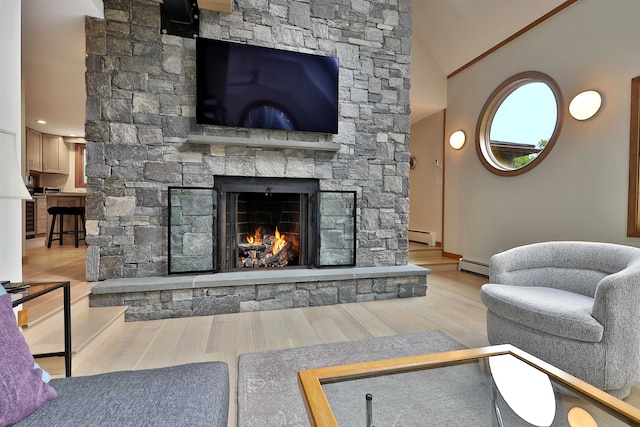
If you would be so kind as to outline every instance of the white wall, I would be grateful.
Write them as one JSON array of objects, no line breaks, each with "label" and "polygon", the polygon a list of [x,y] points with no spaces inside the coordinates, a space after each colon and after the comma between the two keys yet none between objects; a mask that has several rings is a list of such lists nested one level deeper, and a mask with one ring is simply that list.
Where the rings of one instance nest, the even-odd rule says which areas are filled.
[{"label": "white wall", "polygon": [[[626,237],[629,146],[630,84],[632,78],[640,75],[640,24],[640,0],[618,0],[611,2],[596,0],[581,0],[465,71],[449,79],[446,135],[462,127],[470,137],[466,146],[460,152],[446,147],[445,194],[445,250],[486,263],[492,254],[514,246],[538,241],[575,239],[613,242],[640,246],[640,239]],[[490,173],[480,163],[474,146],[476,122],[481,109],[489,94],[506,78],[525,70],[537,70],[548,74],[556,80],[564,94],[565,106],[574,95],[583,90],[596,88],[604,95],[604,107],[597,116],[587,122],[578,122],[567,115],[557,143],[544,161],[530,172],[516,177],[501,177]]]},{"label": "white wall", "polygon": [[[16,150],[20,159],[22,144],[21,69],[20,39],[21,35],[21,4],[20,0],[0,0],[0,64],[0,128],[16,134]],[[0,235],[2,239],[0,246],[0,280],[22,281],[22,201],[14,200],[0,199]]]},{"label": "white wall", "polygon": [[433,58],[426,50],[416,37],[412,37],[411,64],[411,86],[410,90],[411,110],[411,119],[412,123],[417,122],[433,114],[446,108],[447,98],[447,79],[445,74]]},{"label": "white wall", "polygon": [[[441,241],[442,235],[442,213],[443,147],[444,111],[441,111],[411,125],[410,153],[417,159],[416,167],[409,172],[410,182],[409,200],[410,204],[409,229],[414,230],[436,232],[437,241]],[[436,158],[440,165],[436,165]]]}]

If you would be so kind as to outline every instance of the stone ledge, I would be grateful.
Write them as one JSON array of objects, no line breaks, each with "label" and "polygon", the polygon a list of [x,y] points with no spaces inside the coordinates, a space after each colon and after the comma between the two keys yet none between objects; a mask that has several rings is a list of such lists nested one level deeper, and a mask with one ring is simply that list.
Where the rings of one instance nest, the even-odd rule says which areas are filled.
[{"label": "stone ledge", "polygon": [[199,275],[139,278],[109,279],[98,283],[92,289],[92,294],[104,294],[155,291],[220,287],[229,286],[245,286],[275,284],[284,284],[302,282],[312,282],[369,278],[380,278],[421,276],[431,274],[431,270],[414,265],[409,264],[404,266],[339,268],[323,269],[258,270]]},{"label": "stone ledge", "polygon": [[278,140],[259,138],[245,138],[191,134],[187,136],[190,143],[226,146],[254,147],[263,148],[296,149],[316,151],[321,151],[336,152],[340,150],[341,144],[334,143],[288,140]]},{"label": "stone ledge", "polygon": [[432,271],[413,265],[395,267],[346,268],[321,270],[298,269],[294,270],[268,270],[226,273],[198,276],[185,276],[136,279],[112,279],[96,284],[90,296],[90,307],[127,306],[125,321],[149,320],[283,309],[359,302],[398,298],[425,297],[427,287],[427,276]]}]

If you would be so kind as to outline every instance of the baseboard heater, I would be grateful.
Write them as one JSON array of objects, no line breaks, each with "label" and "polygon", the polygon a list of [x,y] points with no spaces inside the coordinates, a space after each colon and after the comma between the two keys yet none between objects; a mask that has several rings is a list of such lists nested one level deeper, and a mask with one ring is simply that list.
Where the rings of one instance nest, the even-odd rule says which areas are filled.
[{"label": "baseboard heater", "polygon": [[489,277],[489,265],[487,264],[472,260],[461,258],[458,264],[458,271],[465,271]]},{"label": "baseboard heater", "polygon": [[409,229],[408,232],[408,240],[423,243],[432,246],[436,246],[436,233],[431,231],[425,231],[413,230]]}]

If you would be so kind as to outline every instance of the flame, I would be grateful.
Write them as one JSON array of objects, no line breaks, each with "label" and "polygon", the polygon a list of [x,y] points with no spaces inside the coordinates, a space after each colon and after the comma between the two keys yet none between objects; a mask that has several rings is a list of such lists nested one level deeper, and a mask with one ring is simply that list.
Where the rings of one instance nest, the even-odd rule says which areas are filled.
[{"label": "flame", "polygon": [[285,239],[285,235],[283,234],[281,235],[277,227],[276,226],[275,234],[275,238],[273,247],[272,252],[274,255],[276,254],[282,249],[286,246],[287,242]]},{"label": "flame", "polygon": [[[280,233],[277,227],[276,227],[272,250],[272,254],[276,254],[285,247],[287,243],[285,235]],[[260,227],[254,233],[254,235],[246,235],[246,241],[250,244],[255,244],[257,245],[262,243],[262,237]]]},{"label": "flame", "polygon": [[253,236],[246,236],[246,239],[249,244],[256,244],[261,243],[261,228],[259,228],[255,231]]}]

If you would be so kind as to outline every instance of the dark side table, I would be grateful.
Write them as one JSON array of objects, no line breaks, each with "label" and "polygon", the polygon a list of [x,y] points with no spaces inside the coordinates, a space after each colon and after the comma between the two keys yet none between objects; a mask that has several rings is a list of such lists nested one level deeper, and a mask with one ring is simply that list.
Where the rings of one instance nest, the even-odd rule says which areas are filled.
[{"label": "dark side table", "polygon": [[63,307],[64,329],[64,351],[48,353],[34,354],[34,358],[55,357],[65,357],[65,376],[70,378],[71,374],[71,310],[70,281],[65,282],[55,282],[29,283],[30,287],[24,292],[21,292],[22,297],[12,302],[12,306],[14,307],[32,300],[60,288],[63,290]]}]

